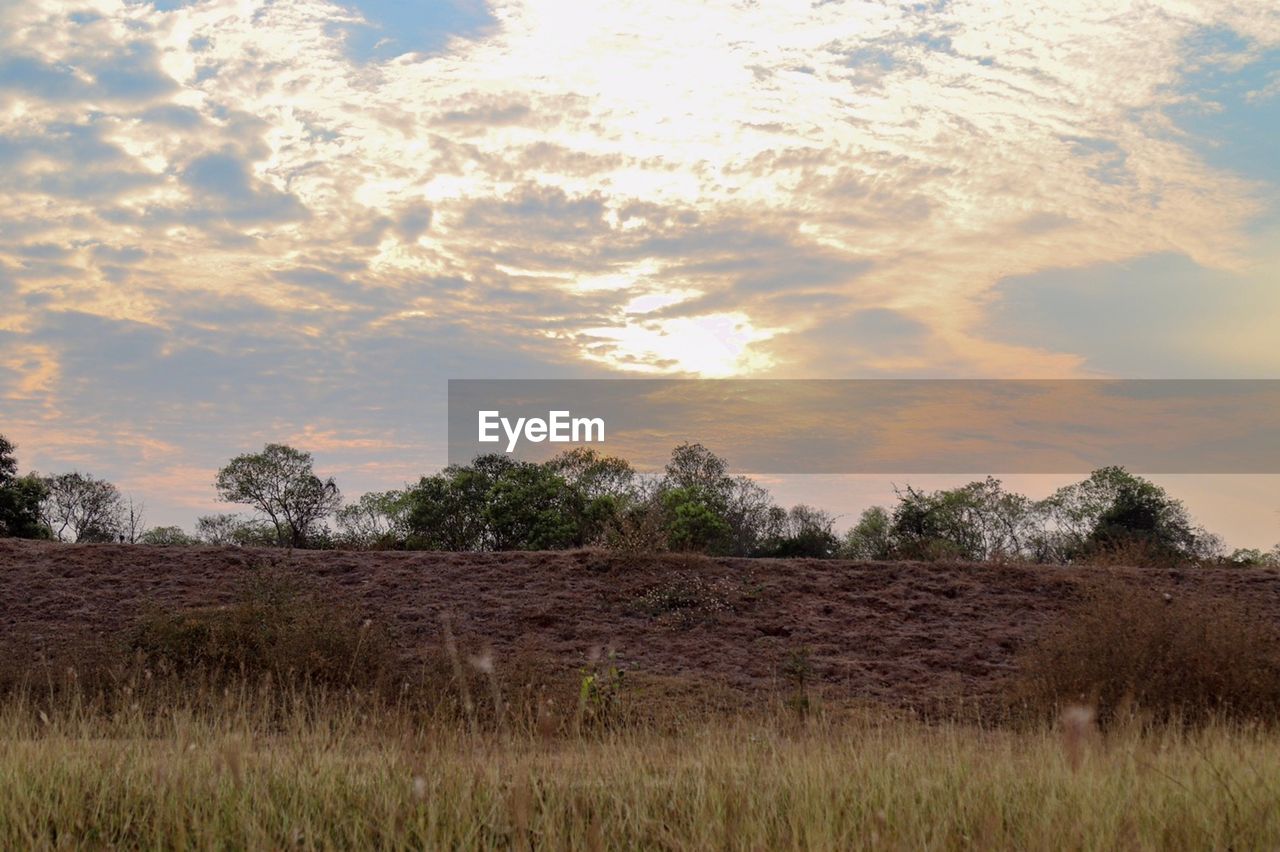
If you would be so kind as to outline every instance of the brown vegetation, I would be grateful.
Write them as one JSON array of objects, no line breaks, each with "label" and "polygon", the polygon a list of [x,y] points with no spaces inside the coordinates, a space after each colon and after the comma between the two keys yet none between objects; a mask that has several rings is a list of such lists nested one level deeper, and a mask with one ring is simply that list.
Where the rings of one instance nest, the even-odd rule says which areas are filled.
[{"label": "brown vegetation", "polygon": [[1068,606],[1060,618],[1037,636],[1021,653],[1014,701],[1037,715],[1052,717],[1067,704],[1095,708],[1103,724],[1137,718],[1162,722],[1202,722],[1208,719],[1280,720],[1280,630],[1273,611],[1256,598],[1207,594],[1200,590],[1161,591],[1120,579],[1107,572],[1087,584],[1083,596]]},{"label": "brown vegetation", "polygon": [[[155,673],[190,666],[298,675],[327,684],[457,682],[449,641],[479,696],[487,695],[487,678],[467,660],[487,660],[535,716],[541,692],[563,695],[612,650],[632,689],[698,694],[698,701],[742,707],[791,696],[795,659],[805,659],[805,691],[830,703],[878,703],[929,714],[975,712],[986,718],[1008,711],[1007,686],[1023,662],[1020,697],[1026,706],[1095,699],[1104,717],[1125,697],[1156,704],[1151,689],[1178,698],[1176,703],[1249,714],[1274,685],[1270,669],[1233,661],[1271,647],[1265,626],[1280,616],[1280,575],[1268,569],[1108,569],[941,563],[861,563],[824,560],[741,560],[661,554],[643,560],[596,551],[487,554],[314,552],[224,547],[156,548],[109,545],[68,545],[0,540],[0,614],[10,683],[46,670],[89,669],[92,660],[118,661],[122,645]],[[301,578],[300,603],[272,604],[270,588],[290,577]],[[1103,571],[1119,585],[1104,594],[1090,584]],[[1255,693],[1222,691],[1257,681]],[[1157,600],[1157,613],[1139,606]],[[1113,675],[1100,681],[1096,666]]]}]

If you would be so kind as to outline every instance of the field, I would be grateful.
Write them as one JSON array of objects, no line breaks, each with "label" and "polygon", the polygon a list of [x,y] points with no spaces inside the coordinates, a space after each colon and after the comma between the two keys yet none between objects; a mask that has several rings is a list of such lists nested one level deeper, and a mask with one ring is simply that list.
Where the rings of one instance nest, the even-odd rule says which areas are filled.
[{"label": "field", "polygon": [[[1026,645],[1089,592],[1091,569],[949,564],[883,564],[624,556],[599,552],[511,554],[360,553],[66,545],[0,541],[0,580],[6,692],[0,708],[0,848],[610,848],[719,849],[976,848],[1273,848],[1280,844],[1280,738],[1266,721],[1153,722],[1138,712],[1100,727],[1083,707],[1049,721],[1009,716],[1008,690]],[[339,668],[351,685],[164,670],[120,650],[150,612],[225,612],[235,607],[247,580],[266,570],[304,577],[313,599],[348,607],[357,625]],[[1280,577],[1268,570],[1107,570],[1116,582],[1175,607],[1186,601],[1239,600],[1272,622],[1280,615]],[[360,681],[375,632],[391,674]]]}]

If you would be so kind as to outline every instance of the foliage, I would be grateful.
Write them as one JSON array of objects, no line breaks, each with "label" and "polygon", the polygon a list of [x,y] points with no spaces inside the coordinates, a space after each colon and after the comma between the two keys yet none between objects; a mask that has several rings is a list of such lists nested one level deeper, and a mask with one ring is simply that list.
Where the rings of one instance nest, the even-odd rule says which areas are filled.
[{"label": "foliage", "polygon": [[1264,552],[1259,549],[1253,548],[1237,549],[1222,559],[1224,564],[1234,567],[1280,567],[1280,545],[1278,545],[1269,552]]},{"label": "foliage", "polygon": [[829,558],[836,555],[840,543],[833,530],[835,518],[827,512],[800,503],[789,510],[776,509],[774,516],[776,520],[767,539],[757,548],[758,555],[788,558]]},{"label": "foliage", "polygon": [[952,489],[927,492],[908,486],[897,491],[898,501],[891,511],[878,506],[867,510],[846,536],[841,553],[853,559],[889,559],[1022,560],[1053,563],[1082,562],[1097,564],[1164,564],[1215,559],[1221,542],[1201,529],[1193,528],[1184,506],[1154,484],[1117,466],[1096,470],[1085,481],[1066,486],[1040,502],[1006,490],[1000,481],[990,477]]},{"label": "foliage", "polygon": [[494,550],[531,550],[560,549],[583,544],[581,523],[582,513],[582,495],[548,467],[522,462],[511,468],[492,485],[485,511]]},{"label": "foliage", "polygon": [[190,546],[199,543],[196,538],[186,533],[180,526],[160,526],[148,530],[139,537],[139,543],[152,546]]},{"label": "foliage", "polygon": [[42,521],[59,542],[111,542],[123,535],[126,521],[126,505],[123,497],[115,485],[79,471],[47,477],[43,480],[47,493],[41,504]]},{"label": "foliage", "polygon": [[975,561],[1005,557],[1022,553],[1035,530],[1033,507],[1029,498],[1005,491],[998,479],[989,478],[954,489],[925,493],[909,486],[898,492],[899,502],[893,511],[891,532],[895,556],[903,558],[949,558]]},{"label": "foliage", "polygon": [[561,453],[547,462],[546,467],[563,480],[566,486],[575,496],[571,504],[577,512],[576,521],[578,528],[575,538],[585,544],[601,541],[611,523],[635,498],[637,485],[635,472],[630,464],[622,459],[603,455],[590,448],[579,447]]},{"label": "foliage", "polygon": [[0,487],[7,485],[17,476],[18,465],[14,454],[16,447],[4,436],[0,434]]},{"label": "foliage", "polygon": [[723,503],[720,495],[713,489],[698,484],[671,488],[661,494],[661,503],[665,516],[665,525],[669,546],[673,549],[718,554],[728,553],[730,549],[732,530],[724,515]]},{"label": "foliage", "polygon": [[625,679],[625,671],[619,663],[616,652],[611,649],[604,658],[596,654],[589,664],[581,669],[578,702],[578,728],[580,732],[585,728],[604,730],[616,727],[622,722]]},{"label": "foliage", "polygon": [[409,546],[445,550],[479,550],[552,549],[581,546],[600,540],[631,499],[634,474],[627,463],[586,450],[573,450],[542,464],[512,461],[508,456],[492,454],[477,457],[470,465],[452,465],[432,476],[424,477],[406,494],[406,522]]},{"label": "foliage", "polygon": [[892,518],[886,508],[874,506],[863,511],[858,522],[847,532],[841,547],[841,555],[851,559],[877,561],[888,560],[893,556]]},{"label": "foliage", "polygon": [[238,514],[223,514],[200,516],[196,521],[195,534],[198,541],[212,545],[271,546],[277,543],[276,533],[269,523],[256,519],[247,519]]},{"label": "foliage", "polygon": [[50,532],[41,519],[40,506],[48,495],[47,486],[41,478],[33,474],[18,476],[18,465],[14,452],[16,447],[0,434],[0,537],[37,538],[50,538]]},{"label": "foliage", "polygon": [[1058,490],[1042,504],[1046,529],[1035,554],[1040,561],[1068,562],[1129,545],[1140,545],[1165,558],[1191,558],[1202,555],[1199,545],[1204,533],[1194,529],[1183,504],[1171,498],[1158,486],[1119,467],[1113,466],[1095,470],[1087,480]]},{"label": "foliage", "polygon": [[337,511],[336,520],[339,531],[339,541],[344,545],[361,549],[394,549],[403,546],[408,536],[408,514],[410,506],[407,490],[390,490],[382,492],[372,492],[362,495],[359,500]]},{"label": "foliage", "polygon": [[471,465],[451,465],[438,474],[422,478],[409,492],[408,528],[411,547],[437,550],[460,551],[492,549],[493,537],[489,531],[486,510],[489,494],[495,482],[516,463],[505,456],[491,454],[477,457]]},{"label": "foliage", "polygon": [[249,505],[264,516],[275,530],[277,545],[293,547],[307,547],[309,538],[318,532],[321,521],[339,509],[341,498],[339,490],[332,477],[323,481],[314,473],[312,454],[281,444],[267,444],[262,452],[243,454],[234,458],[218,472],[215,483],[220,500]]}]

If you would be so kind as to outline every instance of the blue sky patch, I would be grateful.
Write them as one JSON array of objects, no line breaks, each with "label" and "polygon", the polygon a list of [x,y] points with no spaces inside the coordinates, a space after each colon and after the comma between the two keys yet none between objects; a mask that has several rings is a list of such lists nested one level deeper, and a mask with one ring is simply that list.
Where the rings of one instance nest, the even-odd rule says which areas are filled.
[{"label": "blue sky patch", "polygon": [[353,58],[363,61],[382,61],[410,52],[429,53],[439,51],[452,36],[470,37],[479,35],[495,24],[495,20],[484,3],[479,0],[355,0],[341,4],[364,16],[368,24],[349,27],[346,32],[348,48]]},{"label": "blue sky patch", "polygon": [[1033,275],[1004,278],[993,290],[994,299],[987,318],[990,337],[1007,343],[1081,354],[1089,369],[1125,378],[1256,378],[1244,366],[1229,359],[1209,360],[1202,342],[1219,330],[1272,311],[1275,300],[1259,282],[1246,276],[1202,267],[1180,253],[1159,253],[1123,262],[1047,270]]},{"label": "blue sky patch", "polygon": [[1249,45],[1231,31],[1208,30],[1189,42],[1189,69],[1178,91],[1185,99],[1168,111],[1179,128],[1189,135],[1188,141],[1211,165],[1272,183],[1280,183],[1280,156],[1277,141],[1280,137],[1280,50],[1259,51],[1247,65],[1237,68],[1216,58],[1232,58],[1249,51]]}]

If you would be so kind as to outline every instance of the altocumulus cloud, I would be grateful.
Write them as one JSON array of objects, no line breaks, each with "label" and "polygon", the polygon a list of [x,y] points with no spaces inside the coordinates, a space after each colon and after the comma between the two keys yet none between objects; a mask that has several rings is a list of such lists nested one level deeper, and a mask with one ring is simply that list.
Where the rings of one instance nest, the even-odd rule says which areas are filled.
[{"label": "altocumulus cloud", "polygon": [[[360,8],[315,0],[206,0],[188,3],[0,2],[0,350],[7,429],[34,444],[74,446],[111,464],[110,435],[129,436],[159,468],[200,443],[197,467],[226,457],[225,436],[362,435],[331,450],[373,480],[397,452],[425,459],[435,446],[421,436],[448,376],[646,373],[812,375],[886,374],[1075,375],[1089,360],[1071,348],[992,332],[990,306],[996,284],[1043,272],[1173,253],[1200,267],[1238,271],[1250,263],[1249,227],[1275,189],[1210,164],[1167,116],[1186,99],[1185,77],[1209,63],[1235,67],[1280,46],[1280,11],[1268,1],[1177,4],[951,2],[923,5],[840,2],[493,2],[463,34],[416,53],[392,38],[375,50],[351,41],[367,29]],[[1231,32],[1234,52],[1195,53],[1205,32]]]}]

